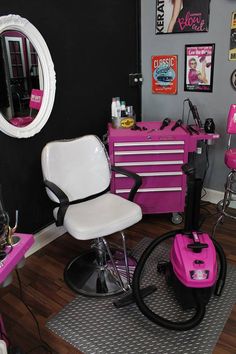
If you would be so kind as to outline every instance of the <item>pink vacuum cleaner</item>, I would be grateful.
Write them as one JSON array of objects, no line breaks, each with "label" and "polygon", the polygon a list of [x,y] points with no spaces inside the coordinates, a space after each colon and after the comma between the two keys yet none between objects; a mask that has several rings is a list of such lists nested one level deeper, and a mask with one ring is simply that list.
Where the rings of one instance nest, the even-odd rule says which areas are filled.
[{"label": "pink vacuum cleaner", "polygon": [[[186,164],[182,168],[188,177],[188,191],[186,199],[185,218],[185,222],[184,229],[169,232],[152,241],[142,255],[135,270],[132,283],[133,293],[136,303],[143,314],[153,322],[166,328],[176,330],[188,330],[193,328],[199,324],[204,317],[207,304],[213,294],[220,296],[224,286],[227,269],[227,264],[225,255],[223,249],[220,244],[206,233],[199,230],[200,208],[200,204],[202,185],[202,179],[195,177],[195,170],[190,165]],[[158,262],[157,267],[157,271],[165,274],[167,284],[173,288],[177,300],[182,306],[183,310],[194,308],[195,312],[193,317],[185,321],[177,322],[171,321],[153,312],[144,301],[140,287],[140,280],[143,269],[147,260],[153,251],[157,247],[163,242],[173,237],[173,241],[170,252],[170,260],[167,262]]]},{"label": "pink vacuum cleaner", "polygon": [[193,231],[191,235],[179,234],[175,236],[170,256],[170,260],[173,267],[173,270],[176,276],[181,283],[188,288],[199,288],[206,287],[204,288],[212,287],[216,283],[217,275],[217,266],[216,253],[214,245],[208,234],[204,233],[200,233]]}]

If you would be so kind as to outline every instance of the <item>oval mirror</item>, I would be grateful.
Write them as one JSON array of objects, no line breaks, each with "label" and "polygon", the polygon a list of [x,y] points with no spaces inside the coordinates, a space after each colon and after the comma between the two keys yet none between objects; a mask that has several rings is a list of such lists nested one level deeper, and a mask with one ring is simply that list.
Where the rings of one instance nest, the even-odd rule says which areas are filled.
[{"label": "oval mirror", "polygon": [[17,15],[0,16],[0,89],[1,93],[0,98],[0,130],[10,136],[20,138],[26,138],[34,135],[39,132],[46,123],[50,115],[54,102],[56,81],[54,67],[49,50],[41,34],[28,20]]}]

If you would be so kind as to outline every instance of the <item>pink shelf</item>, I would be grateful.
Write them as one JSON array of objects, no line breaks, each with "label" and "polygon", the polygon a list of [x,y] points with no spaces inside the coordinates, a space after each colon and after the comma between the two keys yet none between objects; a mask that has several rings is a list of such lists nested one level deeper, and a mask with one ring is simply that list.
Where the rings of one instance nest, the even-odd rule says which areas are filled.
[{"label": "pink shelf", "polygon": [[20,241],[11,248],[11,247],[7,246],[5,250],[8,254],[0,263],[0,283],[4,282],[4,281],[14,269],[17,265],[24,257],[24,256],[27,251],[32,245],[34,243],[34,239],[33,235],[29,234],[25,234],[17,233],[13,235],[16,236],[20,237]]}]

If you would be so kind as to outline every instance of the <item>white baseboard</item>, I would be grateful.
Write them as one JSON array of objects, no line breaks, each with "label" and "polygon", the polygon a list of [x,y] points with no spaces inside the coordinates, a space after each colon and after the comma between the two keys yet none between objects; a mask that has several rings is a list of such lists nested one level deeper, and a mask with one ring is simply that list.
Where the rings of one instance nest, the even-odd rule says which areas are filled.
[{"label": "white baseboard", "polygon": [[205,187],[206,194],[202,199],[202,200],[210,202],[214,204],[216,204],[221,200],[223,199],[224,193],[219,191],[206,188]]},{"label": "white baseboard", "polygon": [[[213,189],[211,189],[205,188],[206,192],[206,195],[201,199],[214,204],[218,204],[217,203],[224,198],[224,192],[220,192]],[[236,200],[234,200],[230,203],[230,207],[236,209]]]},{"label": "white baseboard", "polygon": [[30,249],[29,249],[25,255],[27,257],[31,255],[45,246],[56,239],[57,238],[62,235],[65,234],[66,231],[63,226],[58,227],[53,223],[34,235],[35,242],[34,243]]}]

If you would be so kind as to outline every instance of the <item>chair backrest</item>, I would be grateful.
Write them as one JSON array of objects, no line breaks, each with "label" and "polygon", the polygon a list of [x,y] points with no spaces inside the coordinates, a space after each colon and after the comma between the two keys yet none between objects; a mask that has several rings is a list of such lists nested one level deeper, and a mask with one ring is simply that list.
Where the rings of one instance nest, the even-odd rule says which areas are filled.
[{"label": "chair backrest", "polygon": [[[110,162],[104,146],[100,139],[94,135],[87,135],[76,139],[75,139],[50,142],[43,148],[41,158],[42,169],[44,180],[46,179],[55,184],[67,195],[70,201],[85,198],[91,195],[101,192],[109,187],[111,175]],[[48,196],[54,201],[58,201],[54,194],[47,189]]]},{"label": "chair backrest", "polygon": [[31,94],[29,105],[30,108],[33,109],[39,110],[41,106],[43,97],[43,90],[36,89],[32,89]]},{"label": "chair backrest", "polygon": [[236,134],[236,104],[231,104],[229,111],[227,123],[227,133],[230,134]]}]

